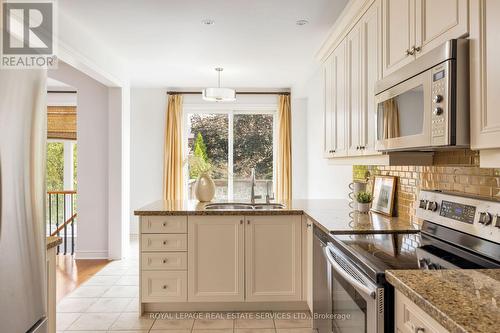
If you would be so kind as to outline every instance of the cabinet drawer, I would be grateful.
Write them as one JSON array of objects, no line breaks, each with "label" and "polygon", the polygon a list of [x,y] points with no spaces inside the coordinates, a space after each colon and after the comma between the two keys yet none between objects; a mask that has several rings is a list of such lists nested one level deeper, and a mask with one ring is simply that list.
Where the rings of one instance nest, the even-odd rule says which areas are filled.
[{"label": "cabinet drawer", "polygon": [[141,237],[141,247],[142,251],[187,251],[187,234],[142,234]]},{"label": "cabinet drawer", "polygon": [[141,269],[146,270],[187,270],[187,252],[166,252],[164,253],[143,253],[142,256]]},{"label": "cabinet drawer", "polygon": [[187,233],[187,216],[145,216],[141,222],[141,233]]},{"label": "cabinet drawer", "polygon": [[187,271],[143,271],[141,274],[141,286],[142,302],[183,302],[187,301]]}]

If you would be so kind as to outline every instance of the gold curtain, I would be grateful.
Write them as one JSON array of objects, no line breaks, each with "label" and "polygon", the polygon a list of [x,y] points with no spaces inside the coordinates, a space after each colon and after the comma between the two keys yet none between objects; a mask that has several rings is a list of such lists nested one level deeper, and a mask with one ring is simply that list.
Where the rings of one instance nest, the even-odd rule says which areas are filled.
[{"label": "gold curtain", "polygon": [[183,164],[182,141],[182,95],[169,95],[168,100],[168,106],[166,116],[165,132],[164,163],[164,200],[179,200],[183,199]]},{"label": "gold curtain", "polygon": [[291,199],[292,195],[292,185],[291,181],[292,176],[291,137],[291,118],[290,95],[280,95],[279,98],[278,121],[278,145],[277,168],[277,175],[276,186],[277,190],[276,197],[278,201],[286,201]]},{"label": "gold curtain", "polygon": [[77,113],[76,106],[47,106],[47,137],[50,139],[62,139],[77,140]]},{"label": "gold curtain", "polygon": [[384,101],[383,106],[384,113],[383,114],[383,138],[386,139],[395,138],[400,136],[399,112],[397,103],[395,99],[391,97],[391,99]]}]

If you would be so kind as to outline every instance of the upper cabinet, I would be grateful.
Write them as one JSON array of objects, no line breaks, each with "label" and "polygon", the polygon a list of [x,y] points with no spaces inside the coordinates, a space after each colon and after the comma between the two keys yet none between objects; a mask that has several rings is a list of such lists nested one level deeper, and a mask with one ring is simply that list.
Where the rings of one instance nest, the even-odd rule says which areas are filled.
[{"label": "upper cabinet", "polygon": [[347,122],[345,108],[346,110],[346,73],[347,69],[346,54],[346,44],[343,40],[325,62],[323,67],[324,85],[324,156],[328,158],[333,157],[338,157],[347,156],[347,142],[346,144],[347,135],[346,130]]},{"label": "upper cabinet", "polygon": [[481,167],[500,167],[500,162],[500,120],[500,113],[497,108],[500,103],[500,62],[500,44],[498,40],[498,31],[500,31],[500,0],[475,0],[470,2],[471,30],[470,40],[471,70],[470,84],[471,90],[471,149],[480,149]]},{"label": "upper cabinet", "polygon": [[374,155],[378,154],[375,150],[376,115],[374,97],[374,90],[375,82],[381,78],[381,10],[380,1],[375,1],[367,10],[348,34],[337,46],[324,63],[323,67],[324,85],[324,155],[329,158]]},{"label": "upper cabinet", "polygon": [[385,76],[404,66],[414,60],[414,56],[411,55],[410,50],[413,47],[415,40],[414,0],[383,0],[383,35],[384,33],[383,44],[384,49],[383,56],[383,75]]},{"label": "upper cabinet", "polygon": [[469,32],[468,0],[383,0],[383,46],[384,50],[383,75],[386,76],[400,68],[439,45],[451,39],[465,37]]}]

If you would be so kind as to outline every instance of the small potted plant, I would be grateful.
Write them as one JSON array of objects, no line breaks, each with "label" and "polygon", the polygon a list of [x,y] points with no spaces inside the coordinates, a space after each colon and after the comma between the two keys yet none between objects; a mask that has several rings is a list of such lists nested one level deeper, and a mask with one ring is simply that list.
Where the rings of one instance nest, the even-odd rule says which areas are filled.
[{"label": "small potted plant", "polygon": [[373,199],[373,198],[372,194],[364,191],[361,191],[357,193],[355,197],[357,202],[357,208],[359,212],[363,213],[367,213],[370,209],[370,205]]}]

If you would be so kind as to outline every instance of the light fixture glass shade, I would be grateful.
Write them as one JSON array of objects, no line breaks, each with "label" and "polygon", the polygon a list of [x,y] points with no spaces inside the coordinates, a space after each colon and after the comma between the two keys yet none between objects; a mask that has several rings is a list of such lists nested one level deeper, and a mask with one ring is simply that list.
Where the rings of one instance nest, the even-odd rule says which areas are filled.
[{"label": "light fixture glass shade", "polygon": [[202,98],[207,101],[223,102],[230,101],[235,101],[236,99],[236,93],[234,89],[226,88],[207,88],[202,90]]}]

